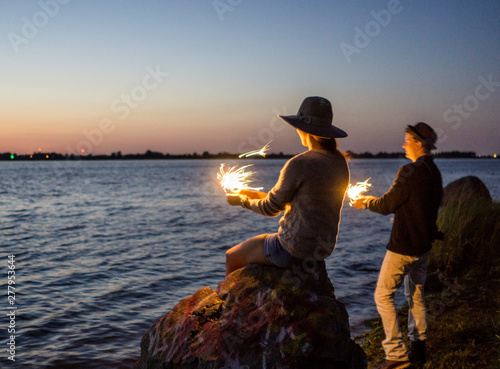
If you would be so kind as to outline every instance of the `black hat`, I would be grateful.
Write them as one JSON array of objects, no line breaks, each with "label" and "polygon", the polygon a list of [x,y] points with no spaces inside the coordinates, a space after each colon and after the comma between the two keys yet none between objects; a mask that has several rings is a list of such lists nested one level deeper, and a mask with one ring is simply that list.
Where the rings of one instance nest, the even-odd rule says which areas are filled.
[{"label": "black hat", "polygon": [[312,135],[327,138],[338,138],[347,137],[347,133],[341,129],[332,124],[333,117],[333,113],[331,105],[327,99],[316,96],[305,98],[300,107],[297,115],[287,116],[278,115],[278,117],[294,127]]},{"label": "black hat", "polygon": [[408,125],[405,132],[409,133],[413,136],[419,141],[431,149],[436,149],[435,144],[437,140],[437,136],[434,130],[427,124],[422,122],[418,122],[415,126]]}]

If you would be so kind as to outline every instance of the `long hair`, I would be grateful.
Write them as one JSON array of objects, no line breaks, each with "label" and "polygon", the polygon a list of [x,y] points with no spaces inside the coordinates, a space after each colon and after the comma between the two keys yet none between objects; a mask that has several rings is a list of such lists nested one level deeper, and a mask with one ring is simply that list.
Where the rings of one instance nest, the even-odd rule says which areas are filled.
[{"label": "long hair", "polygon": [[342,156],[346,159],[349,159],[348,155],[340,151],[337,147],[337,143],[335,138],[325,138],[312,135],[311,135],[314,140],[321,146],[323,150],[327,151],[333,154],[338,154]]}]

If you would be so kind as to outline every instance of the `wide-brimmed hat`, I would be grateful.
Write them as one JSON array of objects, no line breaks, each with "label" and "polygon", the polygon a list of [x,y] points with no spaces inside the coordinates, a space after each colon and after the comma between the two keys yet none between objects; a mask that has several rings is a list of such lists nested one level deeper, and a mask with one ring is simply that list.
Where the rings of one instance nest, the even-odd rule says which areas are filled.
[{"label": "wide-brimmed hat", "polygon": [[285,116],[278,115],[279,118],[296,128],[313,135],[325,138],[338,138],[347,137],[347,133],[341,129],[332,124],[333,118],[333,113],[331,104],[327,99],[316,96],[305,98],[298,111],[297,115]]},{"label": "wide-brimmed hat", "polygon": [[408,125],[405,132],[409,133],[425,145],[430,149],[436,149],[435,144],[437,140],[437,136],[434,130],[427,124],[422,122],[418,122],[415,126]]}]

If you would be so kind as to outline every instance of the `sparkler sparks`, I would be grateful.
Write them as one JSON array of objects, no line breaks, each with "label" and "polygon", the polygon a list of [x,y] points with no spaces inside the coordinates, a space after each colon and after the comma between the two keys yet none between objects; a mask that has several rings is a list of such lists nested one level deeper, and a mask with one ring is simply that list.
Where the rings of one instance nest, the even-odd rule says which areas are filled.
[{"label": "sparkler sparks", "polygon": [[[222,187],[225,192],[237,192],[243,189],[249,189],[259,191],[263,189],[263,187],[254,188],[248,186],[251,181],[251,176],[256,172],[248,171],[244,170],[252,165],[251,164],[237,168],[237,166],[233,166],[226,171],[224,168],[225,163],[222,163],[217,177],[220,181]],[[269,145],[273,141],[271,140],[263,147],[261,149],[252,151],[239,155],[239,158],[245,157],[249,157],[255,155],[260,155],[265,158],[266,153],[269,149]]]},{"label": "sparkler sparks", "polygon": [[271,139],[265,146],[259,150],[256,150],[252,151],[239,155],[239,158],[252,156],[253,155],[260,155],[263,157],[267,156],[266,155],[267,150],[268,151],[270,143],[273,141]]},{"label": "sparkler sparks", "polygon": [[245,171],[245,169],[251,166],[251,164],[238,168],[234,166],[230,168],[226,171],[224,168],[225,164],[223,162],[220,167],[220,170],[217,176],[224,191],[227,193],[228,191],[232,192],[236,192],[242,189],[249,189],[259,191],[263,189],[262,187],[256,188],[249,187],[248,185],[251,181],[251,176],[255,173],[251,171]]},{"label": "sparkler sparks", "polygon": [[354,186],[350,184],[349,184],[346,192],[350,200],[349,201],[350,207],[357,200],[361,197],[362,197],[362,193],[363,193],[369,190],[367,189],[372,186],[371,183],[367,182],[371,179],[371,177],[369,178],[363,182],[359,182],[355,185]]}]

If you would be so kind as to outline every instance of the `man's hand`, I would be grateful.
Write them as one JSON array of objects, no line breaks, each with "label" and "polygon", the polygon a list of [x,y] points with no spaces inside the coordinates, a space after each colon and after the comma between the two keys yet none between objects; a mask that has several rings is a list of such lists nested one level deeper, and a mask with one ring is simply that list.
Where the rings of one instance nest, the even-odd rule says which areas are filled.
[{"label": "man's hand", "polygon": [[361,196],[361,197],[354,201],[352,205],[354,207],[358,209],[365,209],[366,207],[365,202],[370,199],[375,199],[375,197],[373,196]]}]

